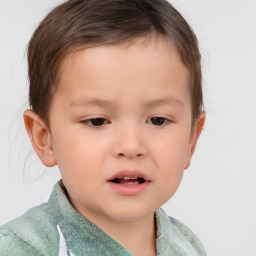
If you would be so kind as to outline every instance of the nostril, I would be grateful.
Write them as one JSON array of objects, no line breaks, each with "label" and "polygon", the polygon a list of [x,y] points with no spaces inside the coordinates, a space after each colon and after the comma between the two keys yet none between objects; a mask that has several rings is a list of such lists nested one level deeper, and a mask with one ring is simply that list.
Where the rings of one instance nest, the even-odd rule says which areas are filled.
[{"label": "nostril", "polygon": [[[118,156],[122,157],[126,156],[129,157],[132,155],[130,154],[119,153]],[[136,154],[133,156],[141,158],[142,156],[143,158],[143,154]]]},{"label": "nostril", "polygon": [[116,156],[114,157],[125,158],[123,157],[132,158],[136,158],[140,159],[144,158],[147,154],[147,153],[146,149],[142,148],[135,147],[135,146],[133,147],[127,144],[127,145],[122,146],[124,147],[118,146],[114,147],[112,151],[112,155]]}]

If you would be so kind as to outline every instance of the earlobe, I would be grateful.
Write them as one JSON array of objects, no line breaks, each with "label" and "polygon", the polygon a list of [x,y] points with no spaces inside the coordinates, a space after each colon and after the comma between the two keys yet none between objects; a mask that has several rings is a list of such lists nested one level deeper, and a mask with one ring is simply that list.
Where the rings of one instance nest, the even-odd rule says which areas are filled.
[{"label": "earlobe", "polygon": [[191,133],[189,144],[189,148],[188,149],[186,162],[185,169],[186,169],[190,166],[190,162],[193,154],[195,150],[197,142],[204,126],[206,116],[204,111],[202,111],[199,116],[193,129]]},{"label": "earlobe", "polygon": [[32,145],[38,156],[44,165],[48,167],[52,167],[56,165],[56,163],[53,150],[52,140],[50,132],[41,118],[31,110],[26,110],[23,115],[25,127],[29,136]]}]

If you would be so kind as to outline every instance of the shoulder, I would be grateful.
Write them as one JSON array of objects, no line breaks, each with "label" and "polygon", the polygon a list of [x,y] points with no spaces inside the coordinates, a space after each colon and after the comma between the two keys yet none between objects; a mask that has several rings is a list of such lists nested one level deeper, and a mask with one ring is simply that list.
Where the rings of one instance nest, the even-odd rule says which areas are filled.
[{"label": "shoulder", "polygon": [[56,244],[58,244],[58,234],[54,219],[49,213],[47,204],[43,204],[39,206],[31,209],[23,215],[11,221],[4,226],[0,227],[0,255],[6,256],[23,255],[56,255]]},{"label": "shoulder", "polygon": [[23,240],[14,233],[11,231],[7,229],[1,229],[0,234],[0,255],[4,256],[29,255],[27,256],[33,255],[38,256],[36,255],[41,255],[41,254],[37,249],[30,245],[29,245]]},{"label": "shoulder", "polygon": [[174,230],[177,234],[178,236],[183,237],[184,240],[188,241],[188,243],[192,245],[193,248],[197,251],[200,256],[206,255],[205,251],[202,244],[199,239],[188,227],[178,220],[174,218],[169,216],[169,220],[172,225]]},{"label": "shoulder", "polygon": [[156,217],[158,225],[158,230],[159,242],[163,248],[168,247],[171,252],[175,254],[180,255],[206,256],[205,251],[200,241],[196,235],[185,225],[183,223],[172,217],[167,216],[163,209],[159,209],[156,213]]}]

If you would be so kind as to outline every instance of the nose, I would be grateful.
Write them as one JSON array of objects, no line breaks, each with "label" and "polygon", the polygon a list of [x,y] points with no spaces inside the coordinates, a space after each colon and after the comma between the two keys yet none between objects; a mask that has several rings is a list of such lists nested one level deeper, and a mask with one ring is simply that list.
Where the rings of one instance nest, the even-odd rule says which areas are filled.
[{"label": "nose", "polygon": [[147,151],[145,143],[143,142],[143,138],[142,133],[137,130],[139,129],[135,129],[130,127],[131,128],[121,129],[121,131],[117,131],[115,135],[114,136],[114,144],[112,150],[112,155],[115,157],[120,158],[137,159],[141,159],[145,158],[148,152]]}]

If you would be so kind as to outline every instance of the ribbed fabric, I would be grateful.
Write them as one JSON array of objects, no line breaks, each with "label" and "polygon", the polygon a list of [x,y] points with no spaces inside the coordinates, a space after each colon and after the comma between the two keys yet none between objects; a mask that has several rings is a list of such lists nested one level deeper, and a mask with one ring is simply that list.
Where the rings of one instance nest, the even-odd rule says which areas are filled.
[{"label": "ribbed fabric", "polygon": [[[69,201],[59,182],[55,186],[48,202],[31,209],[22,216],[13,220],[0,228],[0,256],[42,256],[59,256],[60,244],[60,237],[57,226],[63,235],[68,254],[72,254],[75,256],[129,256],[133,255],[121,245],[114,240],[98,227],[78,213],[72,206]],[[206,256],[205,252],[200,242],[194,234],[185,226],[173,218],[167,216],[163,209],[158,209],[155,214],[157,229],[157,256]]]}]

